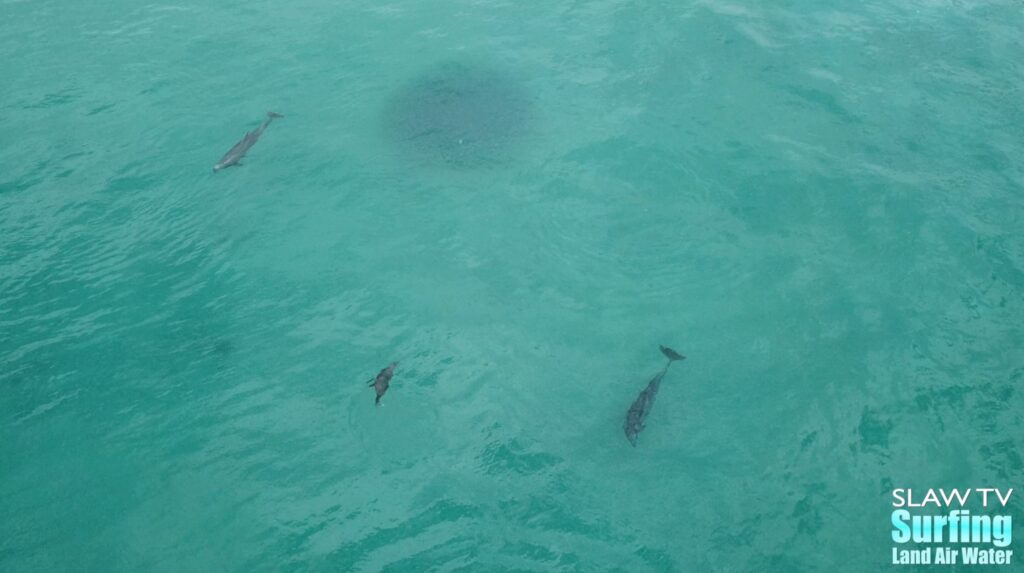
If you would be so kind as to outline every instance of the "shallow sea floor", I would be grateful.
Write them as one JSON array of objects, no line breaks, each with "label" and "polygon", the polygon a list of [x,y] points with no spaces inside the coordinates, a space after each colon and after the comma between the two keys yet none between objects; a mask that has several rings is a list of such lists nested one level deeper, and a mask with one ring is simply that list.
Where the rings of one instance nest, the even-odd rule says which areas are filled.
[{"label": "shallow sea floor", "polygon": [[[891,561],[892,488],[1022,486],[1024,296],[1024,64],[1020,2],[896,2],[366,1],[90,2],[0,0],[0,568],[4,571],[655,571],[880,571]],[[668,373],[636,449],[622,435],[625,410],[663,363],[659,343],[689,356]],[[212,174],[211,166],[270,110],[281,113],[239,167]],[[364,382],[394,359],[401,363],[380,408]],[[1024,523],[1018,499],[1008,511]]]}]

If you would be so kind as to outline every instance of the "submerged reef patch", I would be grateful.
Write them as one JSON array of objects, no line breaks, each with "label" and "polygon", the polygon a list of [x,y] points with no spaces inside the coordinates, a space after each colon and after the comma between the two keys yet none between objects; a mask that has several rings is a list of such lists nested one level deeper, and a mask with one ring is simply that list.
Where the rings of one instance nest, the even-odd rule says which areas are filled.
[{"label": "submerged reef patch", "polygon": [[485,167],[508,161],[527,130],[530,117],[530,99],[524,86],[510,75],[494,68],[457,62],[449,62],[437,66],[412,79],[398,91],[386,106],[383,120],[386,133],[403,155],[412,160],[456,169]]}]

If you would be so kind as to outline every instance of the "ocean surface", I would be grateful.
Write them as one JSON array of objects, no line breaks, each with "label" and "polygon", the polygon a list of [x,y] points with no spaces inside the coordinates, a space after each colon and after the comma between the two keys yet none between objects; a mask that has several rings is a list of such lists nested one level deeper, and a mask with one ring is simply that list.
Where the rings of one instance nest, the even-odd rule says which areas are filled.
[{"label": "ocean surface", "polygon": [[[143,1],[0,0],[0,569],[6,572],[435,571],[668,571],[865,572],[891,569],[891,489],[895,487],[1024,487],[1024,12],[1019,1],[744,2],[315,0]],[[688,356],[669,371],[635,449],[623,434],[628,406],[664,363],[660,343]],[[269,111],[281,113],[239,166],[213,173],[211,166]],[[401,362],[379,408],[365,382],[392,361]],[[1017,497],[1007,511],[1024,523]]]}]

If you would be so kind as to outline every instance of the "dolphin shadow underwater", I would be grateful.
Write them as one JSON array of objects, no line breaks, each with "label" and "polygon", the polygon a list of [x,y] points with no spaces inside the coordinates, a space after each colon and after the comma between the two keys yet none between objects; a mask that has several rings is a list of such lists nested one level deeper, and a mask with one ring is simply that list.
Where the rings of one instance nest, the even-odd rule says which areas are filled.
[{"label": "dolphin shadow underwater", "polygon": [[652,408],[662,380],[673,362],[686,358],[670,348],[663,346],[659,346],[662,353],[668,358],[668,362],[662,370],[652,378],[630,407],[627,413],[624,425],[624,431],[627,438],[635,448],[637,444],[637,437],[645,428],[644,423]]},{"label": "dolphin shadow underwater", "polygon": [[241,160],[245,155],[258,141],[264,131],[274,119],[285,117],[282,115],[268,110],[266,120],[255,130],[246,133],[243,138],[230,149],[213,167],[213,171],[217,172],[225,168],[238,165],[241,165]]}]

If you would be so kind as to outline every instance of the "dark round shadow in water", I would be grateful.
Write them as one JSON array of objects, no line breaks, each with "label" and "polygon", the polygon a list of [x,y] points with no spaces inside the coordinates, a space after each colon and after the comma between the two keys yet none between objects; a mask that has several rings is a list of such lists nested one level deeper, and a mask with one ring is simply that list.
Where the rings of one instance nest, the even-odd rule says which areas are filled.
[{"label": "dark round shadow in water", "polygon": [[494,69],[462,63],[445,63],[413,79],[396,94],[385,108],[385,131],[402,153],[415,160],[451,168],[471,168],[491,166],[509,161],[526,132],[530,114],[530,102],[526,89],[512,78]]}]

